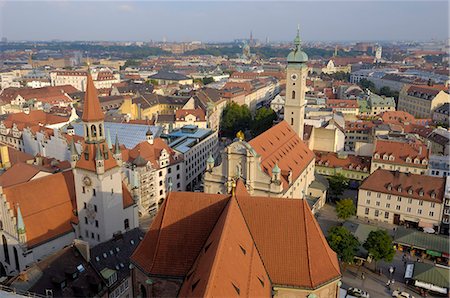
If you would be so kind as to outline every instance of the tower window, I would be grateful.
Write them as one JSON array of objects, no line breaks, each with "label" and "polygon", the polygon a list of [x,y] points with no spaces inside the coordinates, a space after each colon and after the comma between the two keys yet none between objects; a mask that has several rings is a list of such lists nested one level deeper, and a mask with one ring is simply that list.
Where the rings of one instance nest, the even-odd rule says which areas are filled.
[{"label": "tower window", "polygon": [[125,219],[124,222],[124,228],[127,229],[129,228],[129,219]]},{"label": "tower window", "polygon": [[99,124],[99,137],[102,137],[103,135],[103,133],[102,124]]},{"label": "tower window", "polygon": [[93,189],[93,196],[96,196],[96,191],[97,190]]},{"label": "tower window", "polygon": [[295,119],[291,118],[291,125],[294,125],[294,120]]},{"label": "tower window", "polygon": [[97,133],[95,125],[91,125],[91,137],[96,137],[97,135]]},{"label": "tower window", "polygon": [[295,99],[295,91],[293,89],[292,94],[292,99]]},{"label": "tower window", "polygon": [[85,187],[83,185],[82,189],[82,193],[83,193],[87,192],[85,191]]}]

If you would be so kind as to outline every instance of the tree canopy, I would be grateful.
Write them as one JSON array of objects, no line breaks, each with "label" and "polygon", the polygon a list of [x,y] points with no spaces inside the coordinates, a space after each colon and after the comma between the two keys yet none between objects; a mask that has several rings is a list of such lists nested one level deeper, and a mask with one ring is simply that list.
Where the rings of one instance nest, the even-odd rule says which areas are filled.
[{"label": "tree canopy", "polygon": [[240,130],[244,131],[250,128],[251,114],[248,106],[244,105],[241,106],[235,102],[231,102],[224,108],[221,120],[220,127],[223,136],[233,138],[236,134]]},{"label": "tree canopy", "polygon": [[351,198],[346,198],[348,199],[343,199],[337,202],[336,207],[337,216],[340,218],[345,220],[356,214],[356,208]]},{"label": "tree canopy", "polygon": [[356,237],[350,233],[350,231],[344,227],[340,226],[337,226],[329,228],[327,240],[330,246],[337,254],[340,260],[343,262],[349,263],[352,262],[359,248],[360,244]]},{"label": "tree canopy", "polygon": [[256,113],[251,124],[251,129],[253,137],[254,136],[256,136],[267,130],[272,127],[273,123],[277,118],[277,116],[275,112],[270,108],[262,107],[256,111]]},{"label": "tree canopy", "polygon": [[344,191],[347,187],[349,182],[348,178],[341,174],[336,174],[336,175],[328,177],[330,190],[332,195],[335,197],[342,195]]},{"label": "tree canopy", "polygon": [[385,230],[378,230],[374,231],[371,231],[368,236],[363,246],[367,250],[369,254],[375,261],[384,260],[388,262],[392,262],[395,252],[392,243],[392,239]]}]

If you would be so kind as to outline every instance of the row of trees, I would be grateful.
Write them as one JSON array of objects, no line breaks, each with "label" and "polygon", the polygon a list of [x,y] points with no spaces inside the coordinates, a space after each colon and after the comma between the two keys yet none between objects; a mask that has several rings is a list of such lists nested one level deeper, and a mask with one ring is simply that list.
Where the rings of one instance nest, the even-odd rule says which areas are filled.
[{"label": "row of trees", "polygon": [[[357,238],[347,229],[341,226],[337,226],[330,228],[327,239],[330,246],[337,254],[341,262],[348,263],[352,263],[361,245]],[[384,230],[376,230],[370,232],[366,240],[362,245],[364,249],[366,249],[369,255],[375,261],[375,268],[377,262],[381,260],[388,262],[392,262],[395,252],[395,251],[392,245],[392,237]]]},{"label": "row of trees", "polygon": [[372,92],[382,96],[390,97],[394,97],[395,100],[398,100],[399,95],[398,91],[391,90],[390,87],[384,86],[382,87],[378,90],[373,82],[366,79],[361,79],[358,84],[361,88],[370,90]]},{"label": "row of trees", "polygon": [[223,136],[231,138],[234,138],[237,132],[241,130],[244,131],[251,131],[252,136],[256,136],[268,129],[272,126],[277,117],[276,113],[272,109],[264,107],[257,110],[253,117],[247,105],[240,105],[234,102],[230,102],[225,108],[221,118],[220,129]]}]

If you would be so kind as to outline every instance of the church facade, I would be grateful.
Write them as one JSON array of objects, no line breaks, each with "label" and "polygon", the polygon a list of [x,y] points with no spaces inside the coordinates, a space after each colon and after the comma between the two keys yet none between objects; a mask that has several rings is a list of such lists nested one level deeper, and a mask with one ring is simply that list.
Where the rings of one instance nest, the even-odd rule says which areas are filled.
[{"label": "church facade", "polygon": [[307,66],[308,56],[301,50],[300,39],[298,34],[294,41],[295,48],[288,56],[285,111],[284,120],[265,132],[248,142],[241,138],[227,147],[222,154],[222,163],[215,167],[214,160],[211,156],[208,160],[207,169],[204,180],[205,193],[223,194],[229,193],[234,185],[238,180],[242,180],[250,195],[293,198],[304,198],[308,193],[308,187],[314,180],[314,154],[303,141],[304,114],[305,102],[306,78],[308,70]]}]

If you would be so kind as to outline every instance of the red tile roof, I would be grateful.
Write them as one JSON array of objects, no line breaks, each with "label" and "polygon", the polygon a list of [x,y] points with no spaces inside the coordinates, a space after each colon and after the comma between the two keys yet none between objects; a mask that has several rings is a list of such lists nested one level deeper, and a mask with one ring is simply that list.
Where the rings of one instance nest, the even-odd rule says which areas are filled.
[{"label": "red tile roof", "polygon": [[445,178],[441,177],[436,177],[425,175],[420,175],[380,169],[378,169],[363,181],[359,189],[367,190],[389,194],[397,196],[401,196],[433,202],[442,203],[445,190]]},{"label": "red tile roof", "polygon": [[7,169],[4,173],[0,175],[0,186],[7,187],[29,181],[36,175],[41,171],[35,166],[24,163],[15,163],[11,168]]},{"label": "red tile roof", "polygon": [[[6,199],[11,205],[15,213],[17,204],[19,204],[23,218],[25,226],[28,247],[32,247],[69,232],[73,231],[72,223],[77,221],[74,211],[76,210],[76,202],[74,182],[74,177],[70,170],[65,172],[51,175],[40,178],[24,183],[2,189]],[[42,191],[47,189],[52,191]]]},{"label": "red tile roof", "polygon": [[[228,195],[178,192],[169,194],[145,237],[131,257],[133,263],[146,274],[170,277],[186,277],[181,296],[201,296],[208,293],[222,294],[227,296],[235,290],[229,287],[230,280],[234,281],[236,286],[245,293],[255,293],[246,296],[258,296],[266,291],[266,288],[259,288],[254,284],[256,275],[264,278],[264,271],[256,255],[258,252],[269,278],[272,284],[301,288],[314,289],[340,277],[340,271],[336,255],[328,245],[310,209],[306,200],[253,197],[237,194],[236,198]],[[191,293],[192,287],[199,279],[198,288]],[[242,256],[242,250],[239,245],[246,251],[246,255]]]},{"label": "red tile roof", "polygon": [[19,113],[9,114],[5,120],[5,121],[10,121],[17,124],[23,124],[25,127],[35,125],[49,125],[67,122],[69,118],[47,113],[41,110],[32,110],[27,114],[23,112]]},{"label": "red tile roof", "polygon": [[132,162],[139,156],[140,156],[147,161],[151,162],[153,168],[159,169],[160,168],[159,164],[159,160],[161,155],[162,150],[165,149],[169,155],[169,160],[171,164],[178,162],[178,160],[175,160],[175,151],[171,148],[160,138],[156,138],[152,144],[146,141],[144,141],[138,144],[132,149],[128,151],[127,158],[127,162]]},{"label": "red tile roof", "polygon": [[[402,164],[408,166],[418,167],[423,168],[427,168],[427,164],[421,164],[424,159],[428,161],[429,157],[429,151],[426,145],[419,141],[411,142],[405,142],[386,140],[377,139],[375,142],[375,147],[372,159],[372,161],[376,162],[385,163]],[[395,160],[384,160],[383,157],[384,155],[393,156]],[[415,158],[419,158],[420,162],[419,164],[415,164],[414,161]],[[408,157],[411,158],[411,162],[407,162]],[[376,158],[376,154],[378,154],[380,158]]]},{"label": "red tile roof", "polygon": [[299,137],[286,121],[282,121],[250,141],[249,143],[261,157],[261,169],[266,173],[271,175],[271,171],[275,165],[277,163],[282,172],[282,180],[284,188],[289,186],[288,177],[289,171],[292,171],[292,180],[295,181],[307,167],[315,157],[314,153],[309,148]]},{"label": "red tile roof", "polygon": [[176,111],[176,120],[181,120],[182,122],[187,115],[192,115],[196,117],[197,119],[197,121],[206,121],[205,113],[203,109],[198,108],[196,109],[181,109]]},{"label": "red tile roof", "polygon": [[91,122],[100,121],[104,120],[104,115],[102,110],[100,104],[98,97],[97,90],[94,85],[92,77],[88,71],[87,80],[86,91],[84,99],[83,109],[83,113],[82,118],[83,122]]},{"label": "red tile roof", "polygon": [[322,152],[316,151],[315,153],[316,157],[315,161],[316,165],[328,167],[333,168],[338,168],[336,167],[342,168],[348,170],[366,172],[370,172],[371,157],[368,157],[352,155],[348,155],[344,157],[339,157],[337,153],[329,152]]}]

